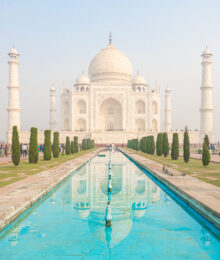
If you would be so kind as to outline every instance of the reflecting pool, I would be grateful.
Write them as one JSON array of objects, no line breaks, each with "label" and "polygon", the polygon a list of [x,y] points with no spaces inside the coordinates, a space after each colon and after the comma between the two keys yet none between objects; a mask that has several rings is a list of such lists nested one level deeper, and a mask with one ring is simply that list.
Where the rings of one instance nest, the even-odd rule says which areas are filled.
[{"label": "reflecting pool", "polygon": [[[179,205],[172,199],[144,173],[119,152],[111,152],[111,158],[112,166],[111,170],[112,190],[111,196],[107,193],[109,152],[105,152],[105,157],[96,157],[82,167],[78,172],[74,173],[61,184],[24,213],[0,233],[0,259],[30,259],[140,259],[144,258],[149,259],[220,259],[220,244],[216,237],[192,217]],[[111,203],[112,227],[105,227],[105,212],[108,199]]]}]

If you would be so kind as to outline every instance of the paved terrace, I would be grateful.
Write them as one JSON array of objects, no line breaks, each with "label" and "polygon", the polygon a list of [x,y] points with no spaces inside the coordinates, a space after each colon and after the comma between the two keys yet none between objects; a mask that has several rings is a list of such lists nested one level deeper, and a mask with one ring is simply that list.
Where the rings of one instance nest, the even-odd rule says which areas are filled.
[{"label": "paved terrace", "polygon": [[13,220],[25,210],[47,193],[58,184],[74,171],[90,159],[95,156],[100,149],[99,149],[76,158],[58,166],[31,176],[24,179],[8,185],[4,187],[0,188],[0,230]]},{"label": "paved terrace", "polygon": [[[201,208],[200,213],[206,217],[216,225],[216,227],[220,229],[220,188],[187,175],[183,176],[170,176],[163,173],[162,169],[162,165],[147,158],[130,152],[125,149],[119,148],[124,152],[130,156],[131,158],[145,166],[156,174],[161,179],[167,183],[175,187],[175,190],[179,190],[187,195],[188,199],[190,197],[196,201],[197,210]],[[213,221],[207,215],[207,210],[211,212],[214,216],[215,220]],[[191,206],[195,208],[192,204]]]}]

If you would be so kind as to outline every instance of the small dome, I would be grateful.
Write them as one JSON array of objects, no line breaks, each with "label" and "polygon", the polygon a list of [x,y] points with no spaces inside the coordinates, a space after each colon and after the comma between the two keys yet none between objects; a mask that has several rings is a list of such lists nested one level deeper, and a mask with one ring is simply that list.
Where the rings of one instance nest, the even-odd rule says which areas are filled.
[{"label": "small dome", "polygon": [[80,217],[80,218],[84,219],[88,217],[89,215],[89,209],[84,209],[82,210],[78,209],[77,211]]},{"label": "small dome", "polygon": [[138,73],[133,79],[133,85],[146,85],[146,82],[144,78]]},{"label": "small dome", "polygon": [[171,93],[171,89],[168,87],[166,87],[165,92],[169,93],[170,91]]},{"label": "small dome", "polygon": [[83,73],[77,78],[76,83],[76,84],[81,85],[90,84],[89,78]]},{"label": "small dome", "polygon": [[207,45],[204,51],[203,50],[202,56],[205,55],[212,55],[211,51],[212,50],[208,49]]},{"label": "small dome", "polygon": [[139,210],[134,210],[133,213],[135,218],[140,218],[144,216],[146,212],[146,209],[143,209]]},{"label": "small dome", "polygon": [[109,44],[106,48],[102,49],[92,60],[90,63],[89,68],[89,74],[91,81],[100,82],[98,81],[105,82],[114,82],[127,83],[131,83],[132,77],[132,66],[129,60],[120,50],[116,48],[111,44]]},{"label": "small dome", "polygon": [[56,91],[56,88],[52,86],[50,89],[52,91]]},{"label": "small dome", "polygon": [[18,55],[18,51],[14,48],[11,48],[9,54],[14,54]]}]

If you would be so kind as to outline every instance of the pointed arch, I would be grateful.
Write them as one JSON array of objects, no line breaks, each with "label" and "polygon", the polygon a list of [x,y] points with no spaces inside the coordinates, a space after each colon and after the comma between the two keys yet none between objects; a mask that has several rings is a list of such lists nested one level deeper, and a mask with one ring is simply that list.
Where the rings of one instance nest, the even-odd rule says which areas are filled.
[{"label": "pointed arch", "polygon": [[153,101],[152,104],[152,114],[154,115],[158,114],[158,106],[156,101]]},{"label": "pointed arch", "polygon": [[81,118],[77,120],[76,125],[76,130],[79,131],[85,131],[86,129],[86,120]]},{"label": "pointed arch", "polygon": [[99,110],[99,128],[100,130],[111,131],[121,131],[122,129],[122,105],[119,101],[114,98],[108,98],[101,103]]},{"label": "pointed arch", "polygon": [[66,119],[64,121],[64,131],[66,131],[70,130],[69,121],[70,120]]},{"label": "pointed arch", "polygon": [[65,114],[69,113],[69,102],[67,101],[65,101],[64,106],[64,112]]},{"label": "pointed arch", "polygon": [[136,103],[136,113],[139,114],[145,114],[145,102],[141,100],[138,100]]},{"label": "pointed arch", "polygon": [[156,119],[153,119],[152,122],[152,130],[153,132],[157,132],[158,130],[158,124]]},{"label": "pointed arch", "polygon": [[135,121],[135,125],[136,131],[145,131],[145,120],[140,118]]},{"label": "pointed arch", "polygon": [[85,114],[86,112],[86,102],[82,100],[80,100],[77,102],[76,109],[77,113],[81,114]]}]

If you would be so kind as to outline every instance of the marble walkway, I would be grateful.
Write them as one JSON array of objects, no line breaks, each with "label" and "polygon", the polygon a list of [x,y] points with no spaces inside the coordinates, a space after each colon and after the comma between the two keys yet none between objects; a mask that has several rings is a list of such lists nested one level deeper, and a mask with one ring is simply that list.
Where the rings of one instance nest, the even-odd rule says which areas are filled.
[{"label": "marble walkway", "polygon": [[[124,152],[128,154],[131,158],[145,166],[149,169],[154,172],[159,179],[171,186],[176,190],[180,191],[180,193],[186,195],[186,197],[192,199],[188,204],[192,203],[193,208],[195,206],[202,215],[206,215],[205,217],[211,221],[215,221],[216,227],[220,229],[220,188],[187,175],[183,176],[170,176],[163,173],[162,169],[162,165],[147,158],[136,154],[131,152],[124,149],[120,149]],[[210,216],[206,216],[210,214]]]},{"label": "marble walkway", "polygon": [[25,210],[47,193],[75,170],[97,154],[98,150],[85,154],[72,160],[66,162],[58,166],[36,174],[28,177],[22,180],[8,185],[4,187],[0,188],[0,230],[13,220]]}]

